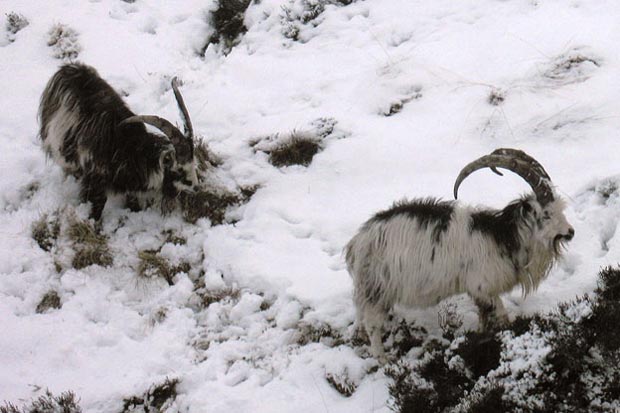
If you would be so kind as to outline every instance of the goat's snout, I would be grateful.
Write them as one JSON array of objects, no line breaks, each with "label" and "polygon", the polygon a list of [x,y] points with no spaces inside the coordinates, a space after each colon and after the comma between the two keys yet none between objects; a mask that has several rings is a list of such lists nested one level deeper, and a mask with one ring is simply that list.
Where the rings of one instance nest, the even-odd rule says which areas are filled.
[{"label": "goat's snout", "polygon": [[570,241],[571,240],[572,240],[575,234],[575,231],[573,227],[571,227],[568,229],[568,233],[565,235],[564,236],[565,239]]}]

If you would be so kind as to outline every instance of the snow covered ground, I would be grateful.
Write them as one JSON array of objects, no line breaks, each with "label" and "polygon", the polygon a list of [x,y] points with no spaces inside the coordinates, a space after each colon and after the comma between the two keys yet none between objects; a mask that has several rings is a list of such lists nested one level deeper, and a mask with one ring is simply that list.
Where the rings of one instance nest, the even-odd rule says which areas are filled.
[{"label": "snow covered ground", "polygon": [[[178,395],[170,411],[207,412],[388,412],[386,377],[362,348],[351,346],[346,339],[354,316],[350,281],[341,256],[342,247],[371,214],[404,197],[435,196],[450,199],[454,178],[466,163],[501,146],[521,148],[541,161],[568,202],[567,216],[577,231],[564,259],[534,293],[524,299],[518,289],[503,298],[510,315],[538,313],[594,289],[599,266],[620,262],[620,238],[616,234],[620,212],[620,198],[613,188],[620,172],[617,103],[620,99],[620,5],[610,0],[537,1],[361,0],[345,6],[330,3],[318,17],[306,23],[294,19],[319,0],[264,0],[250,6],[244,18],[248,31],[226,56],[217,44],[200,53],[213,30],[208,19],[216,1],[72,0],[3,0],[0,14],[21,13],[30,23],[16,33],[0,31],[0,317],[0,399],[20,404],[49,390],[55,393],[74,390],[86,412],[121,412],[124,399],[144,393],[152,384],[178,378]],[[46,214],[88,216],[87,206],[78,203],[78,184],[45,157],[38,138],[37,107],[42,89],[61,63],[48,43],[50,29],[59,22],[75,29],[80,47],[77,60],[94,66],[125,98],[134,112],[178,119],[176,105],[167,85],[177,75],[197,132],[223,161],[213,178],[229,186],[260,185],[250,202],[229,212],[230,223],[212,227],[207,219],[191,225],[176,214],[163,218],[155,209],[132,214],[113,199],[105,208],[102,222],[115,260],[111,267],[70,268],[72,245],[62,237],[49,252],[40,248],[31,236],[32,224]],[[321,117],[336,120],[335,129],[309,167],[274,167],[249,144],[262,137],[308,129]],[[462,201],[500,207],[529,188],[517,176],[498,177],[484,170],[467,179],[460,191]],[[187,261],[192,270],[175,275],[174,284],[137,277],[139,251],[162,248],[160,254],[175,265]],[[431,334],[438,334],[437,307],[408,313]],[[476,310],[468,298],[453,299],[469,328],[477,328]],[[63,307],[40,314],[34,310],[49,290],[57,290]],[[358,389],[348,398],[337,392],[326,378],[346,376]],[[229,291],[228,296],[207,306],[202,303],[196,285],[204,291]],[[334,339],[307,339],[308,331],[331,328]],[[165,235],[172,232],[186,241],[174,243]]]}]

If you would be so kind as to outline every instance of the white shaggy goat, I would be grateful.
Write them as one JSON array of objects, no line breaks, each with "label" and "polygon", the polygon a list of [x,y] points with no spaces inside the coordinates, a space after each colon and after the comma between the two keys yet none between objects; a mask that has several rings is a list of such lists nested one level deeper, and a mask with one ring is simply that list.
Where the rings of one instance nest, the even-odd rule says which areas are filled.
[{"label": "white shaggy goat", "polygon": [[472,207],[453,201],[443,201],[431,198],[401,202],[375,215],[367,221],[345,247],[346,264],[354,284],[354,299],[357,315],[357,327],[364,327],[370,338],[372,354],[382,362],[386,360],[382,342],[382,328],[389,311],[395,304],[419,307],[431,306],[455,294],[468,293],[478,306],[482,330],[506,322],[507,316],[499,296],[520,284],[525,294],[536,289],[561,253],[563,243],[573,238],[574,230],[564,216],[564,201],[554,194],[549,176],[538,162],[520,150],[499,149],[467,165],[458,176],[454,188],[455,199],[460,184],[469,174],[486,166],[501,175],[495,168],[500,167],[515,172],[527,181],[534,192],[512,202],[500,210]]}]

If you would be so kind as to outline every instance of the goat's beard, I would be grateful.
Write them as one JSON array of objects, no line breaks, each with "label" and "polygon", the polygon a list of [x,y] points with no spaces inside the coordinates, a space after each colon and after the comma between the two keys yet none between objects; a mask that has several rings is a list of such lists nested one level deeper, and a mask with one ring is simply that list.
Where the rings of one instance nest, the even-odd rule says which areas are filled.
[{"label": "goat's beard", "polygon": [[531,292],[536,290],[541,281],[544,280],[554,265],[562,250],[560,245],[556,246],[556,239],[554,238],[550,244],[542,242],[535,242],[529,254],[529,261],[525,266],[521,275],[520,283],[523,290],[524,297]]},{"label": "goat's beard", "polygon": [[177,201],[176,197],[168,197],[164,195],[161,200],[160,205],[161,213],[164,215],[170,214],[176,207],[177,203]]},{"label": "goat's beard", "polygon": [[559,258],[566,249],[566,245],[568,241],[563,235],[556,235],[553,240],[552,243],[552,249],[554,253],[556,259]]},{"label": "goat's beard", "polygon": [[162,196],[160,205],[162,214],[168,214],[174,210],[176,206],[179,195],[179,191],[177,189],[174,184],[175,179],[172,173],[165,171],[162,186]]}]

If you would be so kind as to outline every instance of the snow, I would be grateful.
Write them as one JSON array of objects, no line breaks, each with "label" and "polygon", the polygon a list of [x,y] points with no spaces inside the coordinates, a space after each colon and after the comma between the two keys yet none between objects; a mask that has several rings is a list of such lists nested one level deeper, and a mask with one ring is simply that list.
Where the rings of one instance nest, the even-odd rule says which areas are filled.
[{"label": "snow", "polygon": [[[594,290],[599,267],[620,262],[617,232],[620,198],[613,188],[618,188],[618,71],[620,6],[611,0],[579,1],[358,1],[346,6],[327,5],[321,15],[307,24],[296,22],[298,41],[284,37],[287,21],[282,5],[299,14],[303,1],[264,0],[250,7],[244,21],[249,30],[227,56],[215,45],[198,54],[213,30],[207,18],[216,1],[125,2],[116,0],[3,1],[0,15],[16,11],[31,23],[16,33],[0,32],[0,232],[0,399],[17,403],[38,396],[48,387],[54,394],[72,389],[87,412],[118,412],[124,400],[167,378],[180,379],[176,407],[181,411],[329,412],[388,411],[386,378],[364,351],[346,344],[332,347],[328,341],[297,344],[299,326],[327,324],[346,337],[354,317],[350,282],[340,251],[359,226],[373,213],[404,197],[433,196],[451,199],[453,181],[462,165],[501,146],[519,147],[541,161],[568,202],[567,217],[577,231],[563,259],[536,292],[523,299],[518,289],[503,298],[510,316],[545,311],[564,301]],[[59,22],[75,29],[81,49],[78,60],[91,65],[119,91],[134,111],[180,121],[168,83],[175,74],[183,81],[182,91],[196,130],[223,161],[214,178],[227,185],[260,185],[249,203],[230,213],[239,222],[212,226],[205,219],[192,226],[176,215],[162,217],[155,209],[132,214],[110,199],[102,217],[114,258],[113,267],[66,268],[72,253],[66,238],[51,252],[41,250],[31,236],[32,222],[59,209],[86,218],[88,209],[78,201],[78,183],[45,157],[38,139],[37,107],[42,89],[61,62],[47,44],[51,27]],[[320,118],[335,119],[337,132],[323,141],[324,148],[308,167],[272,168],[265,155],[250,148],[252,140],[309,129]],[[480,171],[461,185],[460,201],[499,207],[529,189],[519,177]],[[137,277],[138,251],[157,248],[174,265],[189,261],[192,270],[175,276],[174,285]],[[194,288],[198,280],[209,289],[230,289],[238,294],[204,308]],[[334,390],[325,378],[345,373],[358,388],[348,399]],[[50,288],[59,292],[63,308],[36,315],[37,303]],[[438,335],[437,308],[411,311],[419,324]],[[474,305],[464,296],[455,300],[468,328],[476,328]],[[187,239],[183,246],[165,241],[165,229]],[[505,97],[498,106],[487,101],[492,91]],[[403,104],[400,112],[387,116],[395,103]],[[65,266],[58,274],[55,260]]]}]

